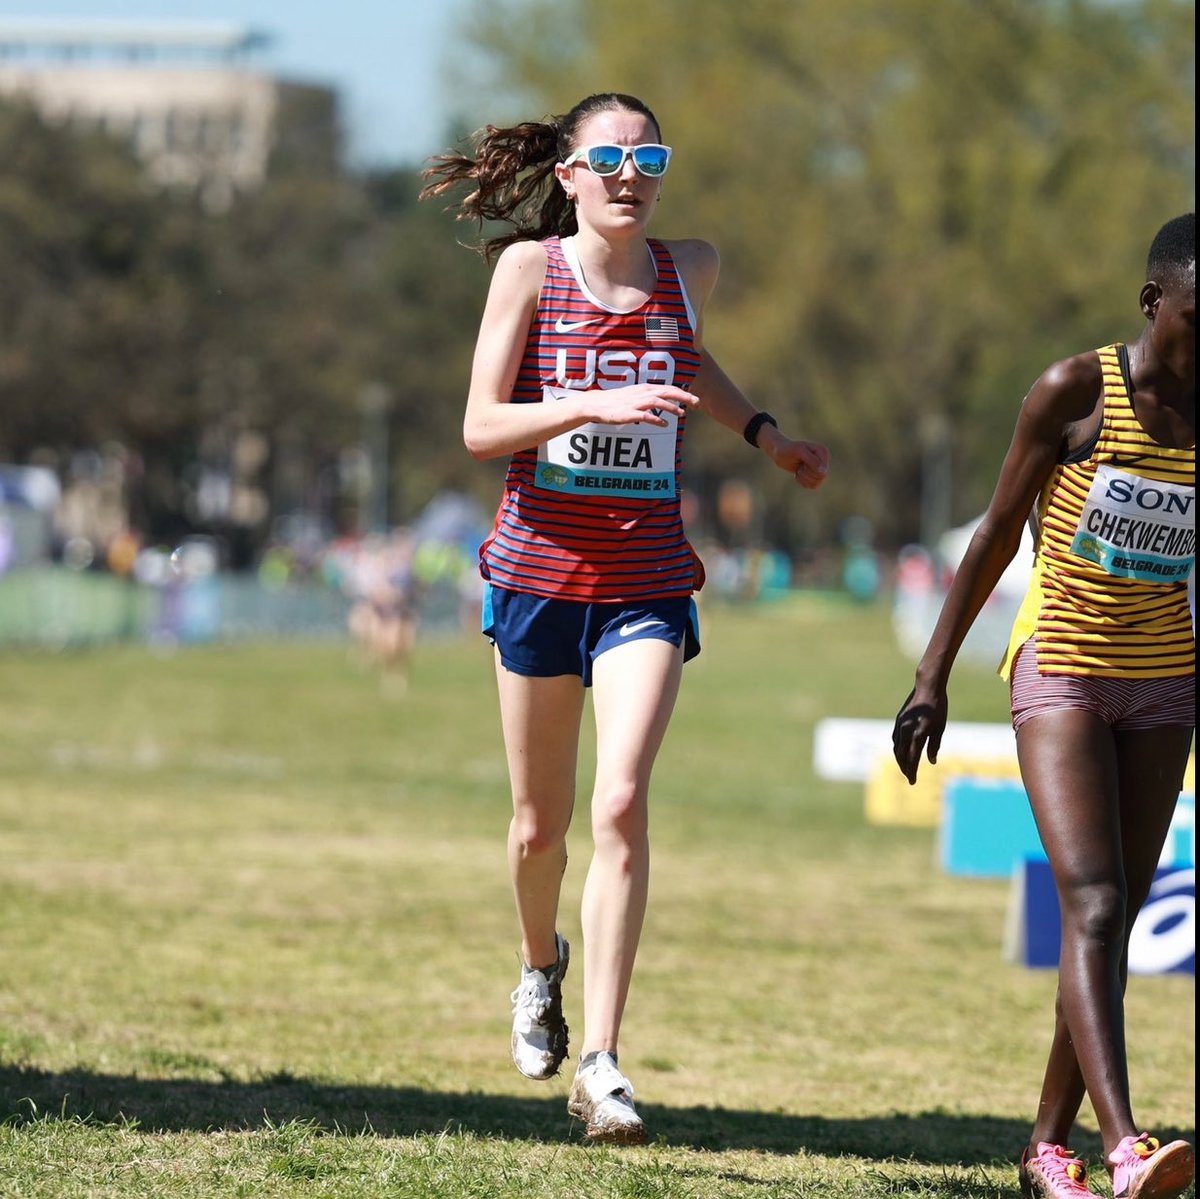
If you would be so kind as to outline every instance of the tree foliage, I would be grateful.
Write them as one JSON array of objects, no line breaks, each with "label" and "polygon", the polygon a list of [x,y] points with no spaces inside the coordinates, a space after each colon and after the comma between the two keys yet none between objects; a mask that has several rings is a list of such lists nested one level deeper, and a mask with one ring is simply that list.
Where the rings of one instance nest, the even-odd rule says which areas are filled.
[{"label": "tree foliage", "polygon": [[[286,140],[265,184],[219,214],[206,210],[197,196],[161,191],[151,185],[123,143],[97,132],[44,123],[27,105],[0,106],[0,313],[0,462],[50,458],[64,465],[76,451],[119,442],[139,463],[133,522],[152,538],[172,538],[201,528],[237,539],[249,557],[270,535],[270,512],[319,511],[331,516],[358,499],[353,483],[344,486],[346,458],[378,424],[367,426],[364,402],[369,389],[383,389],[389,399],[392,516],[403,521],[454,475],[462,455],[459,433],[466,370],[485,278],[482,266],[455,244],[453,222],[446,214],[415,202],[420,183],[414,170],[360,178],[297,148],[296,137]],[[250,523],[197,508],[197,492],[206,478],[228,478],[243,433],[264,437],[271,453],[252,482],[271,501]]]},{"label": "tree foliage", "polygon": [[[723,277],[706,322],[708,345],[754,400],[834,451],[832,478],[810,505],[785,501],[787,480],[768,479],[775,532],[781,537],[828,536],[849,512],[867,515],[891,545],[919,534],[925,472],[938,456],[952,464],[954,521],[968,518],[986,503],[1021,398],[1041,370],[1057,358],[1140,332],[1137,297],[1149,241],[1164,221],[1194,206],[1194,6],[1178,0],[905,0],[859,0],[833,5],[816,0],[606,0],[606,4],[487,0],[471,14],[481,43],[489,49],[511,113],[563,112],[590,91],[631,91],[651,104],[676,150],[656,231],[709,238],[722,252]],[[693,463],[711,472],[745,471],[737,444],[719,433],[693,446]],[[803,510],[811,523],[804,531],[791,522]]]},{"label": "tree foliage", "polygon": [[[831,542],[849,515],[870,517],[882,545],[897,545],[974,515],[986,502],[1023,393],[1053,359],[1140,332],[1137,298],[1148,241],[1164,221],[1194,206],[1194,6],[1181,0],[744,0],[477,0],[464,31],[456,130],[562,112],[593,90],[631,91],[651,103],[676,151],[654,232],[711,239],[723,256],[722,280],[705,321],[708,346],[749,395],[793,431],[831,445],[834,471],[822,491],[803,497],[710,422],[694,425],[688,479],[710,514],[721,479],[751,478],[762,493],[766,537],[789,549]],[[366,176],[347,171],[319,131],[329,117],[303,88],[288,96],[287,117],[265,185],[215,213],[192,196],[155,188],[127,148],[101,131],[47,124],[22,104],[0,104],[0,457],[20,462],[120,441],[141,461],[140,525],[153,538],[208,525],[195,497],[205,475],[228,470],[241,434],[258,434],[270,448],[257,480],[277,514],[298,509],[354,519],[353,452],[386,428],[392,519],[408,520],[439,488],[454,484],[493,498],[498,476],[471,463],[460,445],[461,413],[488,269],[457,243],[471,234],[435,204],[418,204],[419,164]],[[249,552],[270,535],[269,512],[244,532]],[[951,496],[940,510],[936,480],[949,468]],[[368,396],[387,396],[383,416],[369,417]]]}]

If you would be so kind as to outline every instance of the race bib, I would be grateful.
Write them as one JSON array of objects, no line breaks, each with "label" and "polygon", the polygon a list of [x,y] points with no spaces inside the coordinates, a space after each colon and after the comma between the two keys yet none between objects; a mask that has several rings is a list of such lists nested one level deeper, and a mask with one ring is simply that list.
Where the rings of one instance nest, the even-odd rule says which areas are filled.
[{"label": "race bib", "polygon": [[1147,479],[1103,464],[1098,467],[1071,546],[1072,553],[1099,566],[1112,576],[1162,583],[1182,581],[1190,574],[1195,558],[1196,540],[1193,486],[1184,486]]},{"label": "race bib", "polygon": [[[551,439],[538,446],[538,461],[535,479],[536,485],[547,490],[576,494],[609,495],[656,500],[675,496],[675,462],[678,419],[674,413],[663,412],[667,425],[587,423]],[[579,392],[566,388],[544,386],[543,403],[578,402]]]}]

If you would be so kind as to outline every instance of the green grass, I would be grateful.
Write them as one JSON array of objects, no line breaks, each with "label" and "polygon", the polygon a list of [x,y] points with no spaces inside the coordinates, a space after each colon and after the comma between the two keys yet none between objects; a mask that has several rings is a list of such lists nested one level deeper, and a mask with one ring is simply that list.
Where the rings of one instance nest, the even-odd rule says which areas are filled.
[{"label": "green grass", "polygon": [[[705,612],[705,653],[686,669],[684,693],[655,774],[651,904],[621,1048],[656,1143],[638,1151],[585,1147],[565,1113],[566,1078],[529,1084],[507,1062],[509,992],[516,978],[516,932],[503,849],[509,806],[490,661],[482,638],[422,643],[406,698],[389,700],[342,646],[298,643],[189,649],[166,655],[131,646],[74,655],[0,657],[0,1197],[310,1196],[423,1199],[748,1199],[1017,1196],[1012,1157],[1029,1132],[1047,1042],[1055,978],[1001,961],[1008,884],[947,877],[935,866],[933,832],[866,825],[861,785],[818,781],[811,770],[813,724],[824,715],[890,718],[912,683],[883,611],[804,596],[757,612],[717,607]],[[1131,1068],[1138,1119],[1160,1134],[1194,1136],[1194,980],[1162,976],[1132,980],[1128,1002]],[[952,695],[954,720],[1005,720],[1004,688],[990,673],[962,665]],[[578,944],[578,903],[589,846],[583,812],[572,838],[561,929]],[[1074,1148],[1099,1158],[1088,1108]],[[580,1026],[579,978],[567,983],[567,1018]]]}]

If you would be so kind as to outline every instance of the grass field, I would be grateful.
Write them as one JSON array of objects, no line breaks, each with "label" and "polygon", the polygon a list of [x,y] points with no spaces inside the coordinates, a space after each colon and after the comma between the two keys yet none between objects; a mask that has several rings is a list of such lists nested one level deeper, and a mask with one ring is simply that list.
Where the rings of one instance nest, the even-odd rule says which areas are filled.
[{"label": "grass field", "polygon": [[[509,806],[490,661],[482,638],[422,644],[407,697],[389,700],[340,644],[280,644],[189,649],[166,655],[130,646],[70,656],[0,656],[0,1197],[321,1196],[355,1199],[738,1199],[1017,1196],[1012,1157],[1028,1135],[1047,1041],[1055,978],[1001,961],[1008,884],[947,877],[934,865],[932,832],[866,825],[861,785],[818,781],[811,768],[814,723],[823,716],[891,717],[911,684],[911,665],[896,652],[885,611],[804,597],[768,609],[707,611],[704,654],[693,664],[654,779],[652,899],[621,1049],[655,1143],[636,1151],[586,1147],[564,1111],[568,1076],[538,1085],[519,1078],[508,1061],[509,992],[516,981],[516,935],[503,849]],[[1194,981],[1187,977],[1134,978],[1128,1000],[1131,1068],[1138,1119],[1160,1135],[1194,1137]],[[952,691],[952,719],[1005,720],[1004,689],[990,673],[963,664]],[[588,850],[586,819],[578,819],[560,927],[578,945],[578,901]],[[1093,1161],[1098,1192],[1109,1195],[1089,1108],[1073,1147]],[[567,1019],[580,1025],[579,976],[568,976]]]}]

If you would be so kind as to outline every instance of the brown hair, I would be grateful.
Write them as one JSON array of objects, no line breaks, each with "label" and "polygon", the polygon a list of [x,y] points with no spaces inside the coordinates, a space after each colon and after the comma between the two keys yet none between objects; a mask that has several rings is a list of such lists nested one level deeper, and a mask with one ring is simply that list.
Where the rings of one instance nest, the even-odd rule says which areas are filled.
[{"label": "brown hair", "polygon": [[512,242],[575,234],[578,229],[574,207],[554,177],[554,166],[576,148],[577,131],[583,122],[597,112],[623,110],[641,114],[653,123],[658,137],[663,136],[657,118],[641,100],[623,93],[596,93],[580,101],[568,113],[540,122],[527,122],[503,129],[490,124],[476,134],[473,156],[450,152],[430,158],[431,165],[422,171],[422,177],[431,179],[419,193],[420,200],[442,195],[467,182],[474,189],[449,209],[458,208],[458,220],[474,220],[480,228],[484,221],[504,221],[513,227],[512,231],[483,240],[476,248],[489,261]]}]

